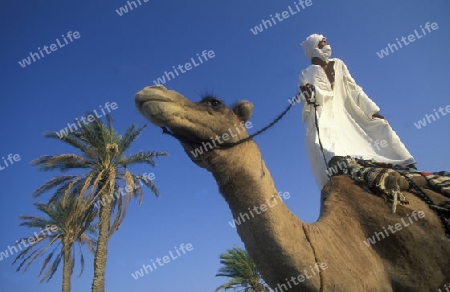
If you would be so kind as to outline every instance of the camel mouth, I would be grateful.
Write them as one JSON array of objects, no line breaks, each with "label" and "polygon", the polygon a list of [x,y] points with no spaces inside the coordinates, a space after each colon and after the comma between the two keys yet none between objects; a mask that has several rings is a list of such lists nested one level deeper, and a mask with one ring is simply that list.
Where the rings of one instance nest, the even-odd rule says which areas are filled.
[{"label": "camel mouth", "polygon": [[154,124],[159,125],[157,115],[162,112],[161,108],[161,104],[172,101],[166,96],[167,88],[161,85],[155,85],[146,87],[136,93],[135,100],[135,105],[140,113]]},{"label": "camel mouth", "polygon": [[135,104],[138,110],[142,113],[142,109],[144,108],[145,103],[150,102],[167,102],[172,101],[165,95],[168,90],[167,89],[167,88],[161,85],[155,85],[151,86],[148,86],[143,89],[136,94],[135,99]]},{"label": "camel mouth", "polygon": [[176,92],[172,90],[168,90],[164,85],[154,85],[152,86],[147,86],[135,94],[135,104],[139,112],[154,125],[162,127],[164,126],[168,126],[173,123],[174,119],[176,120],[179,116],[182,116],[183,106],[180,106],[180,95]]}]

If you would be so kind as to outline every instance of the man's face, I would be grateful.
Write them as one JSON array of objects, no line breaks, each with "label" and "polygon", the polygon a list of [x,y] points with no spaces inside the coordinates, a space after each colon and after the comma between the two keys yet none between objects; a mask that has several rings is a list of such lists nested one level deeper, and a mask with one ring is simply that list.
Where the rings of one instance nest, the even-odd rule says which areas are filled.
[{"label": "man's face", "polygon": [[327,42],[325,38],[323,39],[320,41],[319,40],[318,48],[321,49],[326,45],[327,45]]}]

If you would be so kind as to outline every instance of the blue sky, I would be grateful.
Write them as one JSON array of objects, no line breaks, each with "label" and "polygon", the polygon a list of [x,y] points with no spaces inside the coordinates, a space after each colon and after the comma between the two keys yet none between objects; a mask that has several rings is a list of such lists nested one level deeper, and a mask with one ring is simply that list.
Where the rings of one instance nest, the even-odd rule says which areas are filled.
[{"label": "blue sky", "polygon": [[[288,99],[296,94],[298,73],[309,64],[299,45],[310,33],[324,33],[333,49],[333,56],[343,59],[355,79],[376,103],[424,171],[448,170],[449,159],[446,150],[450,117],[443,116],[419,129],[414,124],[440,108],[448,106],[449,30],[449,2],[444,0],[360,1],[311,0],[312,5],[255,35],[251,29],[278,13],[295,9],[294,1],[148,1],[121,16],[115,11],[128,3],[122,0],[100,2],[83,0],[71,3],[58,1],[11,1],[1,4],[0,33],[3,42],[0,57],[2,79],[0,108],[1,134],[0,157],[18,153],[20,160],[0,171],[3,198],[0,207],[0,253],[19,238],[32,235],[32,230],[19,226],[19,215],[36,214],[30,193],[58,172],[43,174],[29,164],[37,156],[74,152],[56,140],[42,138],[45,131],[58,131],[89,111],[104,108],[106,102],[118,104],[113,113],[117,130],[122,131],[132,123],[149,124],[134,107],[134,94],[177,65],[189,62],[204,50],[214,50],[215,57],[169,81],[166,86],[182,93],[191,100],[198,100],[202,93],[212,92],[230,104],[243,98],[254,102],[253,132],[264,126],[288,106]],[[170,152],[170,156],[158,159],[156,168],[136,167],[134,173],[154,172],[161,197],[155,198],[148,190],[142,205],[132,202],[123,226],[110,240],[106,282],[107,291],[184,291],[195,292],[212,291],[227,279],[213,277],[219,268],[219,254],[234,245],[243,246],[236,232],[228,223],[232,218],[211,174],[193,164],[176,141],[170,137],[161,135],[161,129],[149,125],[130,151],[153,150]],[[319,214],[319,191],[315,185],[306,156],[300,105],[296,105],[280,123],[256,139],[279,190],[292,194],[285,204],[304,221],[314,222]],[[61,277],[60,270],[49,284],[40,284],[37,275],[42,261],[36,262],[27,273],[16,273],[10,257],[0,261],[0,290],[11,291],[60,291]],[[191,251],[137,280],[130,274],[184,244],[192,244]],[[404,37],[414,33],[416,29],[422,37],[382,58],[376,53]],[[91,257],[81,278],[73,277],[73,291],[89,291],[93,273]],[[58,38],[62,46],[23,68],[18,62],[54,43]],[[424,35],[420,29],[428,22],[436,22],[439,28]],[[63,36],[78,31],[79,38],[65,44]],[[6,167],[1,158],[0,166]]]}]

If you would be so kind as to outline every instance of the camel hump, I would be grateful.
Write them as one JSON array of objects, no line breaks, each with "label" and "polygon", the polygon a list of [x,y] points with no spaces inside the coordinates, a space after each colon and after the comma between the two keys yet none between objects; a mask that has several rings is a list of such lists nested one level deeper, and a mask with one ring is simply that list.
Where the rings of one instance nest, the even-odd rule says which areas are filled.
[{"label": "camel hump", "polygon": [[348,156],[335,156],[329,160],[327,173],[331,176],[340,175],[348,175],[366,191],[384,198],[384,200],[392,203],[392,213],[396,212],[397,205],[406,205],[410,204],[403,191],[414,189],[416,195],[423,201],[440,217],[446,235],[450,238],[450,200],[431,198],[422,189],[427,188],[439,193],[446,198],[450,198],[450,172],[443,171],[439,172],[431,173],[422,172],[416,169],[414,165],[397,165],[371,160],[366,160],[355,158]]}]

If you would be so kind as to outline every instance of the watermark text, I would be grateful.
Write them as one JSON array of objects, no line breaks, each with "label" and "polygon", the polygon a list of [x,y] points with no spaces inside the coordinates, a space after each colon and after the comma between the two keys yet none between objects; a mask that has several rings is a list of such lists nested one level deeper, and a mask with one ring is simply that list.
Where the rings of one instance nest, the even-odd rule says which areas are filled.
[{"label": "watermark text", "polygon": [[[383,231],[379,232],[375,232],[373,236],[363,241],[368,247],[375,244],[383,239],[384,239],[390,235],[388,231],[388,230],[393,234],[397,232],[397,231],[401,231],[403,228],[411,225],[415,222],[416,222],[420,219],[425,217],[425,213],[422,211],[413,211],[411,215],[407,215],[407,219],[403,218],[401,219],[401,223],[397,223],[393,225],[389,225],[387,229],[383,226]],[[411,217],[412,217],[416,220],[414,222]]]},{"label": "watermark text", "polygon": [[253,210],[256,214],[260,214],[276,206],[281,202],[290,198],[290,193],[288,192],[283,192],[285,193],[278,192],[278,196],[276,195],[269,199],[266,199],[266,204],[264,203],[258,206],[254,206],[253,208],[248,207],[248,212],[240,213],[239,212],[239,216],[234,219],[233,220],[228,222],[232,228],[236,228],[236,225],[240,225],[246,221],[251,219],[255,217]]},{"label": "watermark text", "polygon": [[4,251],[0,251],[0,261],[4,260],[3,259],[13,255],[13,254],[18,252],[18,248],[19,248],[21,252],[23,247],[27,248],[28,246],[36,243],[42,240],[47,236],[51,236],[51,234],[57,232],[59,228],[55,225],[47,225],[45,229],[41,229],[38,233],[35,231],[33,236],[26,238],[27,239],[16,240],[16,245],[15,243],[12,247],[8,245],[6,250]]},{"label": "watermark text", "polygon": [[133,273],[131,273],[131,275],[136,281],[140,278],[145,276],[144,273],[145,271],[145,274],[149,274],[149,271],[152,272],[158,268],[163,266],[183,255],[184,255],[188,252],[193,250],[193,245],[190,243],[186,244],[182,243],[179,247],[180,248],[174,247],[174,253],[171,252],[173,251],[168,251],[169,255],[166,255],[161,258],[157,257],[155,260],[151,259],[151,263],[152,264],[148,265],[143,264],[141,269],[136,271]]},{"label": "watermark text", "polygon": [[249,30],[255,35],[259,34],[280,22],[281,22],[296,14],[305,9],[313,4],[311,0],[300,0],[296,2],[294,2],[294,8],[289,5],[287,10],[280,13],[275,13],[273,17],[273,14],[269,15],[270,19],[268,20],[262,19],[260,24]]},{"label": "watermark text", "polygon": [[450,105],[447,105],[445,108],[445,112],[443,107],[439,107],[438,111],[437,112],[435,108],[434,111],[434,113],[430,115],[426,114],[424,118],[416,123],[414,123],[417,129],[421,129],[421,128],[426,126],[431,123],[437,121],[435,120],[440,119],[440,117],[439,112],[441,115],[442,116],[446,116],[449,112],[450,114]]},{"label": "watermark text", "polygon": [[213,138],[209,138],[212,140],[209,142],[202,142],[201,146],[198,147],[191,151],[190,151],[193,156],[196,157],[213,149],[224,143],[230,139],[234,137],[236,137],[242,132],[240,131],[244,131],[244,128],[249,129],[253,127],[252,123],[249,121],[244,122],[243,120],[239,125],[234,124],[235,128],[233,132],[233,129],[229,128],[227,132],[223,133],[222,134],[221,136],[217,135]]},{"label": "watermark text", "polygon": [[95,114],[88,114],[85,118],[85,116],[80,117],[80,121],[78,118],[75,119],[76,123],[67,123],[67,127],[64,128],[57,132],[56,133],[60,139],[67,135],[68,135],[69,132],[77,131],[82,128],[80,122],[83,122],[84,125],[86,125],[93,121],[97,118],[101,118],[101,117],[106,115],[105,110],[110,114],[111,110],[115,110],[119,107],[118,106],[116,102],[109,103],[111,102],[106,102],[104,108],[103,107],[102,105],[99,105],[102,114],[98,113],[96,109],[92,111]]},{"label": "watermark text", "polygon": [[[115,10],[118,15],[121,16],[129,12],[129,11],[131,12],[134,8],[138,8],[138,5],[136,4],[139,4],[139,8],[142,4],[141,1],[145,3],[150,1],[148,0],[137,0],[135,1],[127,1],[127,5],[122,6],[124,7],[120,7],[120,8]],[[131,10],[128,10],[129,9]]]},{"label": "watermark text", "polygon": [[[28,57],[18,62],[21,67],[24,68],[28,65],[28,66],[32,64],[31,61],[35,62],[40,59],[45,57],[46,55],[50,55],[51,53],[56,51],[59,48],[61,48],[69,44],[69,43],[66,38],[67,37],[70,41],[71,44],[74,40],[81,38],[80,32],[76,31],[72,33],[72,31],[70,31],[64,36],[63,34],[62,37],[64,42],[62,43],[59,39],[58,37],[56,40],[56,44],[54,43],[49,46],[44,45],[42,49],[39,46],[38,49],[39,53],[36,53],[30,52]],[[45,56],[43,52],[42,53],[43,50],[46,54]]]},{"label": "watermark text", "polygon": [[[2,157],[3,163],[0,162],[0,171],[4,170],[5,168],[9,167],[9,166],[14,164],[14,162],[17,162],[21,160],[21,158],[19,154],[14,154],[14,156],[12,153],[8,154],[7,158]],[[3,164],[4,166],[4,167],[2,166]],[[9,165],[8,163],[9,160]]]},{"label": "watermark text", "polygon": [[[170,71],[165,71],[163,76],[157,78],[157,80],[153,80],[154,84],[157,85],[162,85],[175,78],[181,74],[177,71],[179,70],[181,73],[185,73],[190,70],[194,67],[196,67],[211,59],[215,57],[215,54],[213,50],[209,50],[209,51],[204,50],[201,54],[201,57],[197,52],[197,58],[193,57],[189,60],[192,62],[188,62],[183,65],[179,64],[177,67],[173,66],[172,65],[173,71],[173,72],[169,70]],[[196,61],[197,59],[198,63]]]},{"label": "watermark text", "polygon": [[293,276],[288,280],[288,278],[286,278],[286,282],[277,284],[278,285],[274,288],[274,292],[277,292],[288,291],[293,288],[294,285],[298,285],[306,280],[308,280],[322,271],[320,270],[326,270],[329,266],[325,263],[315,263],[315,265],[313,266],[309,266],[309,270],[304,268],[303,273],[304,274],[299,274],[297,277]]},{"label": "watermark text", "polygon": [[393,53],[397,51],[402,48],[403,48],[402,43],[406,46],[415,41],[427,35],[427,30],[429,34],[430,32],[431,34],[432,30],[436,30],[439,28],[437,23],[435,22],[432,23],[428,22],[425,24],[425,28],[420,25],[420,29],[422,33],[418,32],[416,28],[414,31],[414,34],[410,34],[406,37],[402,36],[400,40],[396,37],[396,42],[392,43],[394,44],[388,43],[386,48],[381,50],[377,52],[376,53],[380,59],[381,59],[387,56],[391,53]]},{"label": "watermark text", "polygon": [[143,183],[142,180],[148,182],[148,180],[152,181],[156,178],[154,174],[155,173],[144,173],[141,180],[139,180],[139,184],[135,184],[134,186],[126,184],[125,188],[120,187],[115,190],[115,192],[110,194],[106,196],[104,196],[97,200],[95,204],[96,208],[99,209],[101,204],[103,207],[107,202],[109,203],[116,199],[117,199],[141,187],[142,187]]}]

